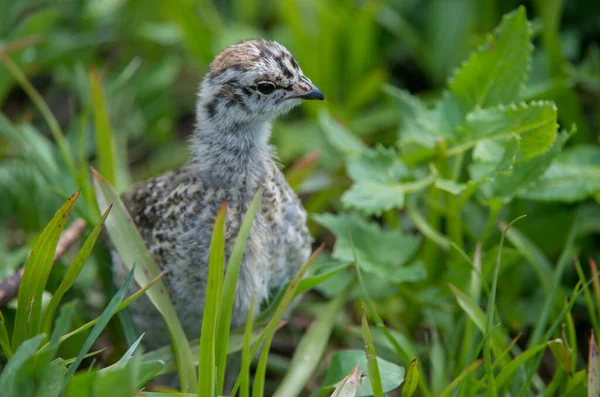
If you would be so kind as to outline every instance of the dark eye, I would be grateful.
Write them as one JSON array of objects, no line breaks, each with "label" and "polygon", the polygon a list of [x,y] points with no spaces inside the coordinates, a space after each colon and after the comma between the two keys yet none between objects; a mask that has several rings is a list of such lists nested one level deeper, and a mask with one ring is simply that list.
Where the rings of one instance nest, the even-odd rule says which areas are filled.
[{"label": "dark eye", "polygon": [[276,85],[272,82],[268,81],[258,82],[257,87],[258,91],[266,95],[271,94],[276,89]]}]

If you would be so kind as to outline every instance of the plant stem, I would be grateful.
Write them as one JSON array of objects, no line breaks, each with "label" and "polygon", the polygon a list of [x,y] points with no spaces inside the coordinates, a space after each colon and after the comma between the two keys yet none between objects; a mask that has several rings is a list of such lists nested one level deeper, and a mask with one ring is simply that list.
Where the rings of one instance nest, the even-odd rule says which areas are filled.
[{"label": "plant stem", "polygon": [[496,201],[492,201],[489,206],[489,213],[487,222],[484,231],[482,235],[481,242],[482,246],[484,246],[489,238],[492,230],[494,230],[498,215],[503,206],[502,202]]}]

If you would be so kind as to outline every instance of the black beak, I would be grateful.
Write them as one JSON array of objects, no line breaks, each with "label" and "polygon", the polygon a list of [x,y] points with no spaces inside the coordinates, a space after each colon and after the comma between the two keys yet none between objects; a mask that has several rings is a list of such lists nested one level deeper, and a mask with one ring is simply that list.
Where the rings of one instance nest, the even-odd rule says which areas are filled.
[{"label": "black beak", "polygon": [[296,98],[298,98],[306,100],[319,100],[323,101],[325,98],[321,91],[313,84],[311,82],[310,84],[311,87],[309,91],[303,94],[296,96]]}]

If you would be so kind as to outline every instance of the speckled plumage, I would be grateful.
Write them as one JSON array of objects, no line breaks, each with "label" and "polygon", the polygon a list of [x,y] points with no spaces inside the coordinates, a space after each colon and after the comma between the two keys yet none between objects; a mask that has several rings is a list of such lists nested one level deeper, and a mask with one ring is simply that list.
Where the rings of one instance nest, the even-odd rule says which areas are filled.
[{"label": "speckled plumage", "polygon": [[[226,237],[226,260],[229,255],[250,201],[259,187],[264,186],[260,209],[253,224],[240,272],[232,319],[234,328],[243,325],[247,315],[251,296],[256,295],[258,305],[267,298],[270,291],[279,289],[292,278],[309,256],[311,240],[306,224],[306,213],[297,197],[287,183],[273,158],[273,148],[268,144],[271,120],[307,99],[323,99],[322,94],[304,75],[291,54],[281,44],[260,40],[251,40],[229,47],[216,57],[202,83],[197,101],[197,127],[191,139],[192,158],[183,168],[153,178],[138,185],[125,195],[125,202],[151,254],[159,267],[167,272],[165,280],[170,295],[188,338],[198,338],[200,334],[208,267],[208,253],[215,217],[223,202],[227,200]],[[151,348],[170,343],[168,331],[160,315],[147,298],[143,297],[133,304],[134,321],[140,331],[146,333],[145,342]],[[118,284],[125,278],[126,270],[118,255],[113,251],[114,274]],[[273,92],[265,93],[271,89],[263,84],[274,85]]]}]

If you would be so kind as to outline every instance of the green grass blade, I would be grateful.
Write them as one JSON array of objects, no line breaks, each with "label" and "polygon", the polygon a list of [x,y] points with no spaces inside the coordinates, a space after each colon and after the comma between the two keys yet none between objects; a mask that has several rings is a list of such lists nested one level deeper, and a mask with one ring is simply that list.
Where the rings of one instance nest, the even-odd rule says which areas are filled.
[{"label": "green grass blade", "polygon": [[280,319],[282,318],[287,307],[291,302],[294,296],[296,290],[300,282],[310,267],[321,253],[324,247],[322,246],[316,250],[302,267],[288,286],[285,294],[277,310],[265,330],[265,341],[261,352],[256,371],[252,395],[254,397],[262,397],[264,394],[264,390],[267,362],[268,354],[274,334],[278,327]]},{"label": "green grass blade", "polygon": [[[250,307],[245,326],[244,335],[244,343],[242,353],[242,362],[239,376],[240,390],[240,397],[250,397],[250,366],[252,358],[250,354],[251,350],[251,338],[253,323],[253,319],[255,303],[255,296],[253,296],[250,303]],[[235,391],[233,391],[231,395],[235,395]]]},{"label": "green grass blade", "polygon": [[[529,239],[525,235],[515,228],[511,228],[506,234],[507,238],[524,257],[531,266],[532,266],[538,277],[542,290],[546,292],[549,291],[551,281],[550,276],[553,272],[553,266],[540,249]],[[503,230],[505,225],[500,224]]]},{"label": "green grass blade", "polygon": [[[310,290],[320,283],[323,282],[349,268],[353,263],[344,263],[343,265],[337,266],[319,274],[302,279],[295,293],[295,298],[301,294]],[[257,319],[258,322],[267,321],[275,312],[285,293],[286,288],[283,288],[271,301],[266,308],[263,309]]]},{"label": "green grass blade", "polygon": [[347,287],[325,306],[312,323],[296,347],[294,354],[284,377],[272,397],[294,397],[300,395],[305,386],[313,375],[324,354],[338,314],[347,300],[355,284],[351,282]]},{"label": "green grass blade", "polygon": [[482,360],[478,360],[474,362],[457,377],[450,384],[440,395],[440,397],[447,397],[451,396],[455,388],[470,374],[478,368],[482,364]]},{"label": "green grass blade", "polygon": [[124,283],[110,301],[102,313],[99,317],[97,322],[90,332],[78,354],[74,362],[70,366],[66,375],[64,384],[67,384],[81,363],[85,355],[99,336],[115,313],[119,305],[123,300],[128,290],[132,280],[135,269],[135,264],[134,267],[130,272]]},{"label": "green grass blade", "polygon": [[242,224],[231,253],[227,266],[223,287],[221,302],[218,315],[218,321],[216,327],[216,340],[215,349],[216,365],[218,369],[218,390],[222,395],[224,385],[227,356],[227,345],[229,337],[233,307],[238,278],[249,235],[261,200],[263,190],[262,186],[256,193],[243,219]]},{"label": "green grass blade", "polygon": [[84,243],[82,247],[77,254],[73,262],[69,267],[64,277],[55,293],[53,295],[45,310],[42,321],[42,329],[46,335],[50,335],[50,328],[54,313],[65,293],[69,290],[79,275],[89,256],[101,231],[107,216],[110,212],[110,206],[105,212]]},{"label": "green grass blade", "polygon": [[[86,358],[92,357],[101,353],[105,351],[108,347],[108,346],[98,350],[87,353],[83,356],[83,359],[88,359]],[[77,357],[72,357],[74,358],[66,359],[65,362],[66,365],[70,365],[73,363],[77,360]]]},{"label": "green grass blade", "polygon": [[485,340],[483,351],[484,355],[484,363],[489,389],[490,393],[494,396],[498,395],[496,383],[492,365],[492,355],[493,341],[492,334],[494,326],[495,311],[496,305],[496,298],[498,282],[500,267],[502,248],[506,237],[506,233],[513,224],[524,217],[526,216],[524,215],[515,219],[510,223],[506,227],[502,234],[498,249],[498,253],[493,275],[491,291],[486,313],[488,317],[486,327],[486,334],[491,336]]},{"label": "green grass blade", "polygon": [[572,256],[572,248],[577,232],[578,217],[574,217],[568,237],[560,257],[554,270],[549,292],[545,299],[544,304],[531,336],[528,342],[528,348],[539,344],[542,340],[542,336],[550,318],[552,312],[555,307],[556,297],[560,292],[560,287],[565,268]]},{"label": "green grass blade", "polygon": [[25,266],[19,290],[16,316],[12,339],[12,349],[16,348],[29,336],[38,334],[41,330],[40,324],[41,320],[41,298],[53,264],[54,254],[62,231],[65,225],[68,216],[72,210],[80,193],[76,191],[55,214],[37,239]]},{"label": "green grass blade", "polygon": [[61,336],[69,331],[73,314],[76,306],[77,301],[71,301],[61,307],[59,315],[56,320],[48,343],[48,347],[44,346],[36,355],[36,367],[43,368],[49,364],[54,357],[59,348]]},{"label": "green grass blade", "polygon": [[590,336],[589,348],[588,361],[588,395],[593,396],[600,395],[600,359],[594,333],[592,332]]},{"label": "green grass blade", "polygon": [[384,395],[379,368],[377,361],[377,358],[366,315],[366,310],[363,302],[362,326],[363,332],[363,340],[364,338],[368,367],[368,375],[373,391],[373,397],[384,397]]},{"label": "green grass blade", "polygon": [[[153,280],[147,285],[137,291],[129,297],[122,301],[117,308],[116,313],[118,313],[129,306],[131,303],[141,296],[159,280],[165,273],[162,273]],[[62,336],[60,340],[61,343],[73,336],[74,336],[94,326],[97,323],[98,319],[97,317],[96,319],[92,320],[78,328]],[[48,345],[47,343],[41,350],[46,348]]]},{"label": "green grass blade", "polygon": [[114,365],[117,367],[123,368],[127,364],[128,360],[132,357],[135,351],[141,342],[144,335],[141,335],[128,349],[123,355]]},{"label": "green grass blade", "polygon": [[453,293],[458,304],[463,310],[467,315],[469,319],[473,322],[482,333],[485,333],[487,320],[487,316],[483,310],[473,301],[471,297],[454,286],[455,285],[450,284],[449,286]]},{"label": "green grass blade", "polygon": [[[600,330],[599,325],[596,313],[596,307],[591,293],[586,287],[583,291],[587,309],[591,324],[593,329],[597,335]],[[587,281],[582,267],[578,258],[575,258],[574,262],[576,271],[580,281],[583,285]]]},{"label": "green grass blade", "polygon": [[[161,370],[161,374],[171,373],[177,371],[171,345],[168,345],[149,352],[143,355],[143,361],[145,362],[161,360],[165,362],[165,367]],[[230,339],[228,345],[228,355],[242,350],[244,345],[244,336],[241,330],[236,330],[236,332],[230,334]],[[195,358],[193,365],[198,365],[197,359],[198,360],[200,348],[198,339],[189,342],[191,353]],[[251,344],[259,342],[264,338],[264,327],[260,327],[252,331],[251,338]],[[257,352],[254,349],[253,354]]]},{"label": "green grass blade", "polygon": [[[386,338],[394,348],[397,355],[407,361],[414,359],[415,357],[409,356],[407,349],[404,349],[392,334],[384,323],[382,318],[375,309],[373,301],[368,293],[360,265],[354,248],[354,257],[356,264],[357,277],[362,296],[363,301],[369,315],[375,320],[377,328],[383,333]],[[431,397],[432,395],[424,376],[419,377],[419,387],[423,395],[427,397]]]},{"label": "green grass blade", "polygon": [[521,354],[513,360],[500,371],[496,378],[496,383],[499,388],[504,387],[518,368],[529,360],[533,358],[540,352],[548,347],[552,344],[564,343],[559,339],[547,342],[528,349]]},{"label": "green grass blade", "polygon": [[37,107],[48,125],[61,154],[63,160],[72,177],[76,180],[77,172],[74,163],[74,159],[69,145],[56,118],[53,114],[48,105],[44,100],[41,94],[37,91],[19,68],[10,57],[0,53],[0,58],[11,73]]},{"label": "green grass blade", "polygon": [[7,359],[10,359],[13,353],[11,348],[10,341],[9,337],[4,318],[1,311],[0,312],[0,346],[2,349]]},{"label": "green grass blade", "polygon": [[100,77],[93,68],[89,73],[89,80],[91,91],[91,98],[95,124],[96,152],[99,172],[103,175],[110,184],[118,188],[117,181],[116,148],[107,108]]},{"label": "green grass blade", "polygon": [[216,364],[215,351],[217,326],[222,294],[225,253],[225,223],[227,211],[227,204],[225,201],[219,211],[216,218],[210,245],[208,276],[204,310],[202,320],[202,326],[200,338],[200,349],[198,363],[198,396],[212,396],[216,387]]},{"label": "green grass blade", "polygon": [[[134,276],[138,285],[148,285],[160,275],[159,269],[154,262],[125,207],[118,195],[109,183],[97,172],[97,171],[92,170],[95,190],[99,208],[104,212],[112,202],[111,216],[107,218],[106,225],[107,230],[124,264],[131,270],[134,263],[138,264]],[[178,365],[181,387],[184,392],[195,392],[197,387],[196,376],[193,360],[187,339],[163,281],[159,279],[155,283],[154,288],[149,288],[146,293],[153,304],[160,312],[169,330],[173,344]]]}]

